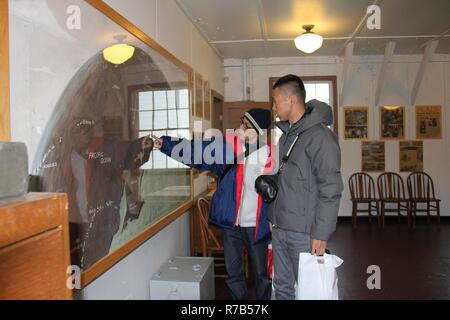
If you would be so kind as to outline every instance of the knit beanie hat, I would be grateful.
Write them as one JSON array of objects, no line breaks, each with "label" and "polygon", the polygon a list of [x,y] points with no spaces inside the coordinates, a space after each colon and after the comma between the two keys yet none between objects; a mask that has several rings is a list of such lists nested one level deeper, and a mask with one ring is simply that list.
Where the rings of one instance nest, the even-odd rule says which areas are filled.
[{"label": "knit beanie hat", "polygon": [[264,132],[261,130],[268,130],[271,126],[272,120],[272,116],[271,111],[267,109],[255,108],[245,112],[244,117],[245,118],[250,122],[259,135],[260,135]]}]

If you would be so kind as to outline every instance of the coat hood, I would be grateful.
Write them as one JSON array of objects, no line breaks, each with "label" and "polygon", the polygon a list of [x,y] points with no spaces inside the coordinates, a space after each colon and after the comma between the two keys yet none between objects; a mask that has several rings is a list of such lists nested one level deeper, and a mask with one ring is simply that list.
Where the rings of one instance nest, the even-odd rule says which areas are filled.
[{"label": "coat hood", "polygon": [[[298,131],[303,132],[307,130],[317,124],[321,123],[327,126],[333,125],[333,115],[331,106],[326,103],[314,99],[307,102],[305,106],[305,113],[303,117],[298,121],[292,125],[291,132]],[[279,121],[274,124],[281,129],[284,133],[288,133],[290,125],[288,121]]]}]

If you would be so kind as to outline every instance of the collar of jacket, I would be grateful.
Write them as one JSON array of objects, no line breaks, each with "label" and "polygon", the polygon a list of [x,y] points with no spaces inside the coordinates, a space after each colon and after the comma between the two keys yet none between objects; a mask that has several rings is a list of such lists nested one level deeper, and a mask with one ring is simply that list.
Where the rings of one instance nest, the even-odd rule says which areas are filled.
[{"label": "collar of jacket", "polygon": [[288,135],[292,133],[298,134],[303,132],[307,130],[317,124],[322,123],[326,125],[330,125],[333,123],[333,119],[332,108],[327,104],[323,102],[316,100],[309,100],[305,105],[305,112],[301,119],[299,120],[290,127],[289,122],[287,121],[280,121],[275,123],[276,126],[281,129],[284,134]]}]

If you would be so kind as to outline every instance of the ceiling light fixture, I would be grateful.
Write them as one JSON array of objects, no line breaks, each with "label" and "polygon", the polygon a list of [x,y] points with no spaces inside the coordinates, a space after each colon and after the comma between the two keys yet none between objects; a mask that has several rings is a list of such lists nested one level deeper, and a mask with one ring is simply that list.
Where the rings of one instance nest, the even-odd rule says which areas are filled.
[{"label": "ceiling light fixture", "polygon": [[300,50],[304,52],[309,54],[314,52],[320,48],[322,46],[323,42],[323,37],[311,31],[314,27],[314,25],[305,25],[301,27],[307,31],[295,38],[295,46]]},{"label": "ceiling light fixture", "polygon": [[133,57],[135,50],[136,49],[132,46],[127,44],[121,43],[119,43],[111,46],[103,50],[103,56],[105,60],[113,64],[118,65],[125,63],[127,61]]}]

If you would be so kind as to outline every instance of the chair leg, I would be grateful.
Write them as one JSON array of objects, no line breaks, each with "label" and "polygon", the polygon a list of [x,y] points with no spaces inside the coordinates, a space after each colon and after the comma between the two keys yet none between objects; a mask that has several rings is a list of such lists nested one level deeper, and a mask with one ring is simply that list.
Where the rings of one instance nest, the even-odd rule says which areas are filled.
[{"label": "chair leg", "polygon": [[378,227],[382,226],[381,225],[380,215],[379,208],[379,202],[377,201],[375,202],[376,208],[377,217],[378,223]]},{"label": "chair leg", "polygon": [[408,228],[411,228],[411,208],[410,201],[408,201],[406,202],[407,210],[407,216],[408,224]]},{"label": "chair leg", "polygon": [[352,224],[353,228],[356,228],[356,224],[357,220],[356,222],[357,214],[357,203],[353,202],[352,205]]},{"label": "chair leg", "polygon": [[436,201],[436,210],[437,216],[438,226],[440,226],[440,202],[438,201]]},{"label": "chair leg", "polygon": [[417,203],[418,202],[414,201],[413,211],[413,215],[414,227],[416,227],[417,213]]},{"label": "chair leg", "polygon": [[431,202],[427,201],[427,206],[426,210],[427,216],[427,224],[429,225],[431,220],[430,217],[430,203]]},{"label": "chair leg", "polygon": [[385,226],[385,204],[383,201],[381,204],[381,213],[382,225],[383,230]]}]

